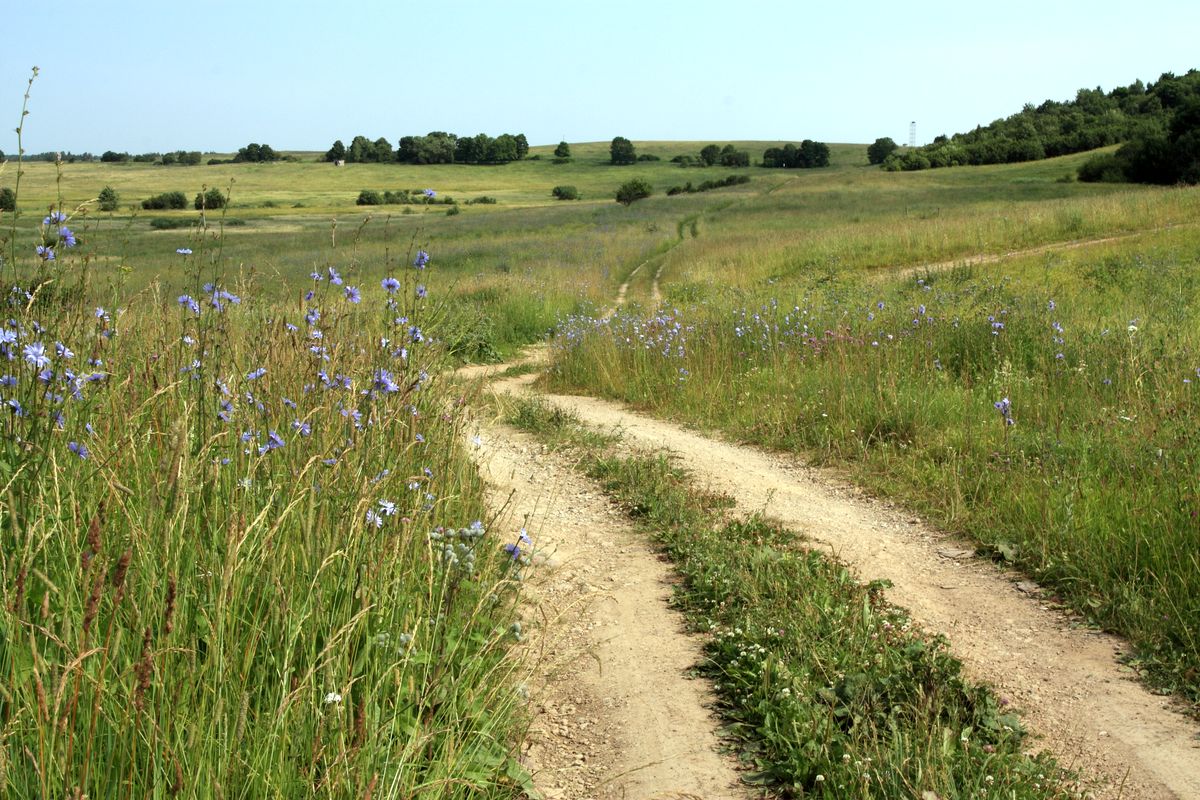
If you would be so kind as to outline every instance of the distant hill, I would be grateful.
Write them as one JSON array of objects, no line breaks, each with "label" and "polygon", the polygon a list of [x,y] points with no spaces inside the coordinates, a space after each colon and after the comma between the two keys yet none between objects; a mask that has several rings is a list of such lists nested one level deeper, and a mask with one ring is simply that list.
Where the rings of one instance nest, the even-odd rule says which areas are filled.
[{"label": "distant hill", "polygon": [[[1173,124],[1180,111],[1200,102],[1200,70],[1193,69],[1180,76],[1165,72],[1156,82],[1146,85],[1139,80],[1106,93],[1100,88],[1079,90],[1074,100],[1062,102],[1048,100],[1037,106],[1028,103],[1020,112],[965,133],[937,137],[930,145],[894,152],[883,161],[883,168],[889,170],[914,170],[950,166],[1022,162],[1075,153],[1131,141],[1160,141],[1172,136]],[[1171,179],[1152,182],[1176,182]]]}]

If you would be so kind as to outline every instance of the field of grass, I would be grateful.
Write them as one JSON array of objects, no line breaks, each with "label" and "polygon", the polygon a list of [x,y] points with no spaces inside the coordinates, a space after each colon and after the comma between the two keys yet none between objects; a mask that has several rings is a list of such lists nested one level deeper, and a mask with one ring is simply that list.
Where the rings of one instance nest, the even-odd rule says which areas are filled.
[{"label": "field of grass", "polygon": [[[848,466],[857,481],[903,500],[1041,579],[1092,621],[1129,636],[1157,685],[1200,700],[1200,561],[1196,547],[1200,496],[1200,228],[1183,225],[1112,242],[894,278],[862,270],[813,271],[750,290],[708,290],[668,311],[623,313],[609,320],[575,319],[563,325],[550,385],[599,393],[770,447],[805,452],[818,461]],[[1178,192],[1158,196],[1193,201],[1194,195]]]},{"label": "field of grass", "polygon": [[[612,168],[605,143],[575,144],[570,165],[543,158],[499,167],[293,164],[180,167],[25,164],[17,219],[0,214],[0,267],[8,293],[3,402],[0,711],[4,777],[15,797],[161,791],[184,780],[244,787],[245,794],[362,797],[380,780],[392,795],[513,797],[523,776],[513,759],[523,717],[508,657],[520,581],[507,551],[516,532],[489,531],[480,482],[463,447],[460,400],[435,377],[456,360],[490,361],[559,330],[551,385],[602,394],[847,469],[859,480],[976,539],[985,551],[1035,574],[1096,623],[1128,635],[1155,684],[1200,700],[1200,477],[1200,234],[1200,191],[1065,182],[1083,156],[1019,165],[887,174],[866,166],[864,146],[833,145],[834,167],[818,171],[682,169],[666,159],[704,143],[637,143],[665,160]],[[128,204],[164,190],[230,189],[233,204],[222,213],[97,211],[87,204],[107,184]],[[359,190],[427,188],[458,198],[496,197],[496,205],[355,207]],[[750,184],[667,198],[671,185],[745,173]],[[967,266],[969,257],[1116,236],[1120,239]],[[621,181],[646,177],[656,194],[625,209],[610,198]],[[641,264],[622,314],[603,321],[618,287]],[[74,248],[43,220],[53,207],[68,212]],[[551,187],[577,185],[582,201],[553,201]],[[648,308],[655,274],[669,307]],[[0,185],[14,185],[16,164],[0,168]],[[181,220],[183,228],[155,229],[151,219]],[[54,262],[37,257],[38,244],[56,247]]]}]

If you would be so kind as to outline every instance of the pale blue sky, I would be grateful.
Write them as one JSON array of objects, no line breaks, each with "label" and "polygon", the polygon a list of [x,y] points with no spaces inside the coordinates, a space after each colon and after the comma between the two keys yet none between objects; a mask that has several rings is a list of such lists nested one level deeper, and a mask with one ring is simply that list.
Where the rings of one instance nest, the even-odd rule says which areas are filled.
[{"label": "pale blue sky", "polygon": [[478,0],[329,2],[256,0],[197,2],[8,2],[0,13],[0,151],[13,153],[22,92],[31,66],[40,66],[26,125],[25,150],[229,151],[254,140],[281,149],[325,149],[336,138],[399,136],[444,129],[458,134],[524,132],[533,144],[627,138],[704,140],[771,139],[870,142],[880,135],[907,141],[909,120],[918,122],[918,141],[969,129],[1046,99],[1070,99],[1079,87],[1111,87],[1200,66],[1200,1],[1182,0],[1135,4],[1105,0],[817,4],[760,0],[723,1],[485,2]]}]

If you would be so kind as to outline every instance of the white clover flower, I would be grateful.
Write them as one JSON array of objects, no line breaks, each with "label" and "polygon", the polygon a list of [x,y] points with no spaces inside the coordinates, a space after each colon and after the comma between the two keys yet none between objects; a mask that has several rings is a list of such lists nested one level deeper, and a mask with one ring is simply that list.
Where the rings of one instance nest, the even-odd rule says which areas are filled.
[{"label": "white clover flower", "polygon": [[324,698],[324,704],[328,705],[341,703],[343,698],[341,694],[336,692],[329,692]]}]

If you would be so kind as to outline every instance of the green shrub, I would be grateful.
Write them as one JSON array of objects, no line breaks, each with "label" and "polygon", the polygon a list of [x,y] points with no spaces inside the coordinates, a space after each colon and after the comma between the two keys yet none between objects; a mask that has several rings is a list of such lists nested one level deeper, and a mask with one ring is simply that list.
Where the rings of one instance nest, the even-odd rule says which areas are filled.
[{"label": "green shrub", "polygon": [[456,204],[450,207],[446,212],[446,216],[453,216],[457,215],[461,213],[461,208]]},{"label": "green shrub", "polygon": [[640,178],[634,178],[621,185],[618,189],[615,195],[615,199],[620,203],[627,206],[638,200],[646,198],[652,195],[652,187],[648,182]]},{"label": "green shrub", "polygon": [[197,210],[213,210],[225,208],[228,203],[228,199],[218,188],[214,187],[204,192],[197,194],[194,200],[194,208]]},{"label": "green shrub", "polygon": [[172,191],[159,194],[142,201],[142,208],[146,210],[179,210],[186,209],[188,204],[186,196],[183,192],[177,191]]},{"label": "green shrub", "polygon": [[363,206],[372,205],[381,205],[385,203],[384,198],[379,192],[372,190],[361,190],[356,200],[356,205]]},{"label": "green shrub", "polygon": [[0,190],[0,211],[14,212],[16,209],[16,196],[14,191],[8,187],[2,187]]},{"label": "green shrub", "polygon": [[172,230],[192,227],[196,222],[195,218],[189,217],[184,218],[154,218],[149,221],[150,227],[156,230]]},{"label": "green shrub", "polygon": [[552,192],[552,196],[559,200],[576,200],[580,199],[580,195],[576,187],[572,185],[561,185],[553,188]]},{"label": "green shrub", "polygon": [[1104,153],[1092,157],[1081,166],[1078,171],[1078,179],[1083,182],[1093,182],[1116,183],[1128,181],[1123,162],[1113,153]]},{"label": "green shrub", "polygon": [[100,211],[116,211],[119,205],[119,194],[111,187],[106,185],[101,191],[98,196],[98,206]]},{"label": "green shrub", "polygon": [[640,162],[652,162],[659,161],[662,159],[658,156],[653,154],[642,154],[638,155],[636,160]]},{"label": "green shrub", "polygon": [[554,156],[557,158],[570,158],[571,153],[569,144],[565,141],[561,141],[554,151]]},{"label": "green shrub", "polygon": [[497,204],[497,199],[494,197],[484,195],[486,196],[481,196],[465,201],[465,205],[493,205]]}]

